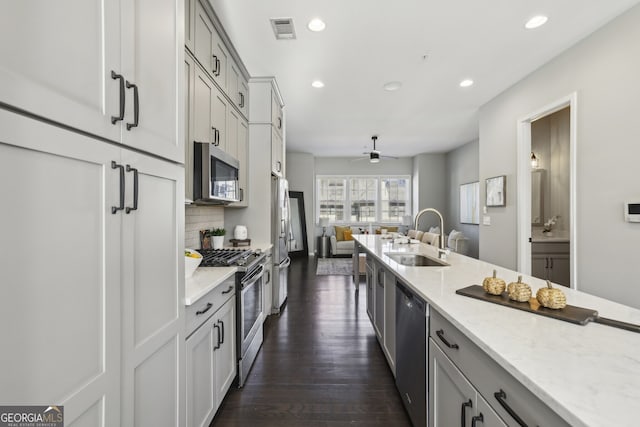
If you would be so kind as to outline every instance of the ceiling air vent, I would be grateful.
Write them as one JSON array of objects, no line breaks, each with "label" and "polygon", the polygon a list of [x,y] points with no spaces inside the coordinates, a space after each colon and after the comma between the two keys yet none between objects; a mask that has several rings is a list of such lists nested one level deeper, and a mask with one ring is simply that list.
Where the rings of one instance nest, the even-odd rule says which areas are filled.
[{"label": "ceiling air vent", "polygon": [[274,18],[276,19],[271,19],[271,23],[276,39],[281,40],[290,40],[295,39],[295,32],[292,18]]}]

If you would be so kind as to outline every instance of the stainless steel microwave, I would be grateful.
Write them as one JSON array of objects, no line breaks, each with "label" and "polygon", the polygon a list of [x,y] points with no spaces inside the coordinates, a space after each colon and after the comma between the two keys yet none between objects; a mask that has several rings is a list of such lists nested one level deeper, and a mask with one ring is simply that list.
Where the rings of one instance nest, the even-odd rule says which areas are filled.
[{"label": "stainless steel microwave", "polygon": [[241,201],[242,197],[238,179],[239,175],[239,161],[223,151],[211,143],[205,143],[195,142],[194,151],[194,202],[200,204],[227,204]]}]

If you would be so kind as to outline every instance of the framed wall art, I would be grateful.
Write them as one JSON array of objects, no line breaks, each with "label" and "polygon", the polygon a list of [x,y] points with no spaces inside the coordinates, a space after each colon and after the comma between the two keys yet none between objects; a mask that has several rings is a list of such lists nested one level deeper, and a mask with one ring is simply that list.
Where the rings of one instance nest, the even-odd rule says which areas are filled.
[{"label": "framed wall art", "polygon": [[479,224],[479,181],[460,185],[460,202],[459,206],[460,212],[460,223],[473,224]]},{"label": "framed wall art", "polygon": [[499,176],[486,179],[486,201],[485,205],[488,207],[495,207],[506,206],[506,176],[502,175],[503,176]]}]

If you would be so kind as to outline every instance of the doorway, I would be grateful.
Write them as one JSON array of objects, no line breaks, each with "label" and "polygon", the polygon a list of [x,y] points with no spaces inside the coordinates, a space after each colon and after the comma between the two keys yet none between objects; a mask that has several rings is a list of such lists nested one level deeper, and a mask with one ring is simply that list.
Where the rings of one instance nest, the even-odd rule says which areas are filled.
[{"label": "doorway", "polygon": [[518,200],[517,204],[518,218],[518,270],[530,275],[568,286],[575,289],[577,281],[576,266],[577,255],[576,250],[576,140],[577,94],[573,93],[518,120]]}]

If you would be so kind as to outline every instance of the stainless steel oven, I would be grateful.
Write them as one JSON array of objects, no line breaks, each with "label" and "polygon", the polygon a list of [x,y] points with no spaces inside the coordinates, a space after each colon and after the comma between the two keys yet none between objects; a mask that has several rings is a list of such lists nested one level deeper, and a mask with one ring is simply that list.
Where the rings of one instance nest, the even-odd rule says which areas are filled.
[{"label": "stainless steel oven", "polygon": [[263,299],[263,290],[265,270],[265,257],[246,271],[237,273],[237,320],[238,388],[243,386],[263,341],[263,318],[264,314]]}]

